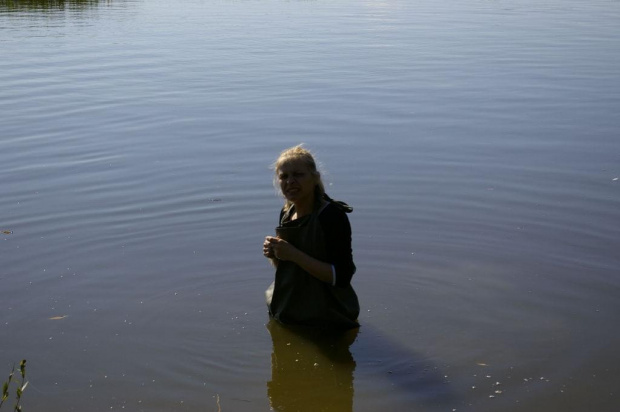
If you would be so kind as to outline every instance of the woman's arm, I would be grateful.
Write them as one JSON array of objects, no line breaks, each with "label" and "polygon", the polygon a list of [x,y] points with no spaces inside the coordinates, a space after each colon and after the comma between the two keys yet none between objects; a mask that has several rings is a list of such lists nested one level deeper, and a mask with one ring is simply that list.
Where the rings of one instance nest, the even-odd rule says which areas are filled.
[{"label": "woman's arm", "polygon": [[284,240],[276,237],[267,236],[266,240],[271,248],[275,257],[280,260],[293,262],[302,268],[302,269],[316,278],[326,283],[333,284],[333,279],[332,264],[318,260],[303,252]]},{"label": "woman's arm", "polygon": [[335,276],[335,286],[340,287],[345,287],[349,286],[353,275],[357,271],[353,261],[351,227],[347,215],[336,207],[328,205],[319,216],[319,220],[325,236],[325,243],[328,262],[333,265]]}]

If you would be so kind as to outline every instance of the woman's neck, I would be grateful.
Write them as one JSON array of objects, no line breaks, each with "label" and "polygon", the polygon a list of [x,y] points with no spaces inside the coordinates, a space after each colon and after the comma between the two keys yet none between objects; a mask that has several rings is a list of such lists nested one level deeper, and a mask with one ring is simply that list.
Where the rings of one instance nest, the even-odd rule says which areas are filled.
[{"label": "woman's neck", "polygon": [[295,208],[295,212],[293,216],[294,219],[299,218],[307,215],[312,213],[314,204],[314,201],[310,202],[303,202],[293,203],[293,204]]},{"label": "woman's neck", "polygon": [[[314,210],[315,206],[315,199],[314,197],[309,201],[305,202],[293,203],[295,208],[295,212],[291,218],[294,219],[300,218],[307,215],[311,214]],[[322,204],[325,202],[322,199],[320,202]]]}]

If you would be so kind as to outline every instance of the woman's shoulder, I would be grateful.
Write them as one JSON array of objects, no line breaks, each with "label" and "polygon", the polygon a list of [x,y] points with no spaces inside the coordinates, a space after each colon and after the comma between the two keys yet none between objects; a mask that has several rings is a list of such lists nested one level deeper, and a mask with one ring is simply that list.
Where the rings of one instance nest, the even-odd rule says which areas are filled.
[{"label": "woman's shoulder", "polygon": [[321,211],[319,215],[319,220],[323,223],[327,223],[331,224],[339,222],[348,222],[348,218],[346,213],[339,207],[332,202],[328,202],[328,203]]},{"label": "woman's shoulder", "polygon": [[332,203],[329,203],[318,216],[318,220],[327,240],[328,244],[337,249],[341,246],[350,250],[351,234],[351,225],[346,213],[338,207]]}]

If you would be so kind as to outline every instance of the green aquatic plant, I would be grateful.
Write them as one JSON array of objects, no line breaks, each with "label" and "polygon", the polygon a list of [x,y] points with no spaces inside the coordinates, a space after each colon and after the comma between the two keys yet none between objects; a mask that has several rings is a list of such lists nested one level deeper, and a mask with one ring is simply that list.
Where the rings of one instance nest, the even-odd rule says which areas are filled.
[{"label": "green aquatic plant", "polygon": [[[18,412],[22,410],[21,401],[22,395],[28,384],[26,380],[26,361],[25,359],[20,362],[19,370],[20,370],[21,379],[19,382],[15,381],[17,383],[17,387],[15,391],[15,396],[16,402],[14,406],[14,412]],[[2,387],[2,396],[0,400],[0,409],[5,401],[9,398],[10,394],[10,389],[12,385],[15,372],[15,366],[14,364],[12,370],[8,378],[4,383]]]}]

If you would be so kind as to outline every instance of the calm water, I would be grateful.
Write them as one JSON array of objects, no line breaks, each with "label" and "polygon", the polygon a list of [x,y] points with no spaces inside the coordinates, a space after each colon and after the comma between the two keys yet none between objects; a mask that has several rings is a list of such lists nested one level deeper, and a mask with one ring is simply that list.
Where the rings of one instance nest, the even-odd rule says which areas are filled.
[{"label": "calm water", "polygon": [[[620,58],[620,2],[609,0],[322,1],[111,0],[107,1],[0,1],[0,230],[0,312],[0,376],[23,357],[28,359],[29,384],[22,403],[28,411],[216,411],[319,410],[332,411],[615,411],[620,403]],[[354,254],[358,270],[353,282],[363,306],[359,334],[336,343],[292,333],[268,322],[263,292],[274,274],[260,253],[263,236],[273,233],[281,201],[273,190],[269,166],[281,149],[304,141],[324,164],[330,194],[353,205]]]}]

